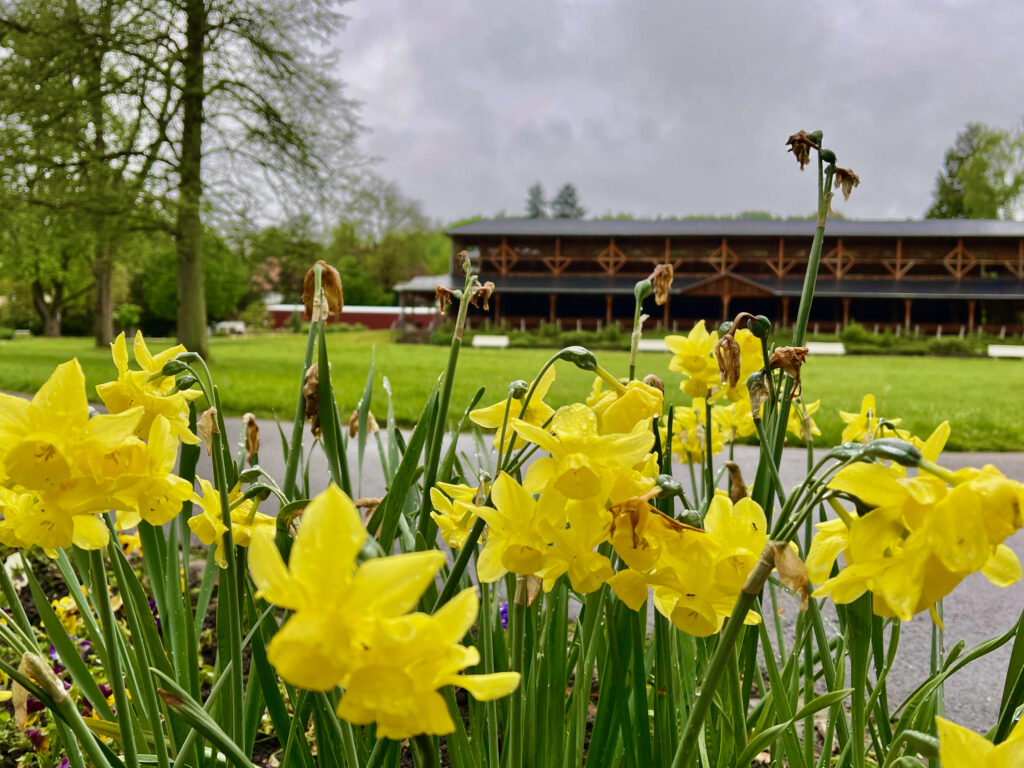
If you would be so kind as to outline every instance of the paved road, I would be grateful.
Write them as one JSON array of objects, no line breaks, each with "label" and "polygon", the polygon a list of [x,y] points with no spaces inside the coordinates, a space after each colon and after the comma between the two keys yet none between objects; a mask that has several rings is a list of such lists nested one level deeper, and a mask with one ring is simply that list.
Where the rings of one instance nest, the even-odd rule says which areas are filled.
[{"label": "paved road", "polygon": [[[1024,610],[1024,581],[1003,589],[996,588],[978,573],[966,579],[945,601],[945,644],[948,649],[962,638],[969,648],[1008,629]],[[946,688],[947,716],[978,730],[986,730],[995,722],[1009,650],[1008,646],[972,664],[949,681]],[[932,625],[928,615],[921,615],[902,626],[900,648],[890,679],[890,703],[901,702],[928,673]],[[949,453],[942,456],[943,465],[954,469],[993,463],[1012,479],[1024,480],[1024,453]],[[259,463],[277,479],[284,478],[284,464],[276,425],[272,422],[261,422],[262,444]],[[372,440],[366,452],[362,484],[357,494],[364,496],[383,496],[384,480]],[[784,453],[780,474],[785,488],[790,488],[804,477],[807,455],[799,449]],[[748,481],[752,480],[757,459],[756,447],[740,446],[736,458]],[[328,480],[326,466],[314,459],[311,475],[311,487],[315,492],[325,487]],[[1007,542],[1024,562],[1024,531]],[[476,453],[472,439],[465,435],[460,438],[459,450],[473,458]],[[791,620],[798,606],[786,596],[782,607]],[[237,419],[228,425],[231,441],[237,440]],[[354,444],[349,449],[350,464],[355,475],[356,455]],[[209,460],[204,456],[199,472],[210,476]]]}]

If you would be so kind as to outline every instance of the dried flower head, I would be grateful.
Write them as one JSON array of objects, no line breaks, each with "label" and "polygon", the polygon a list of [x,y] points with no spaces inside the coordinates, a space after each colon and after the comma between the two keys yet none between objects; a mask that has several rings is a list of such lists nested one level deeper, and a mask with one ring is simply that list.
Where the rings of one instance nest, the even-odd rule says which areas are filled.
[{"label": "dried flower head", "polygon": [[725,464],[728,471],[730,482],[730,499],[734,504],[742,499],[747,497],[748,493],[742,475],[739,465],[734,462],[730,461]]},{"label": "dried flower head", "polygon": [[655,374],[649,374],[643,379],[643,383],[656,389],[664,394],[665,389],[663,380]]},{"label": "dried flower head", "polygon": [[746,383],[749,394],[749,402],[752,415],[755,419],[760,418],[761,407],[770,398],[770,391],[765,379],[765,375],[763,371],[757,371],[748,378]]},{"label": "dried flower head", "polygon": [[212,455],[213,435],[219,433],[219,428],[217,422],[217,409],[212,407],[202,413],[197,422],[197,433],[206,448],[208,455]]},{"label": "dried flower head", "polygon": [[773,352],[769,362],[769,369],[781,369],[794,380],[795,385],[789,399],[797,398],[802,391],[801,374],[801,367],[805,363],[808,352],[808,347],[778,347]]},{"label": "dried flower head", "polygon": [[304,399],[304,418],[310,422],[313,437],[318,439],[321,435],[321,419],[319,405],[319,378],[318,363],[313,363],[306,372],[302,392]]},{"label": "dried flower head", "polygon": [[652,286],[656,303],[659,307],[665,305],[669,297],[669,291],[671,287],[673,279],[673,268],[671,264],[665,263],[657,265],[651,274],[647,278],[650,282]]},{"label": "dried flower head", "polygon": [[477,284],[470,297],[470,301],[473,306],[480,307],[481,303],[484,310],[489,310],[489,300],[495,290],[495,286],[492,281],[488,281],[482,284]]},{"label": "dried flower head", "polygon": [[817,150],[820,147],[811,139],[806,131],[801,130],[789,137],[786,142],[789,147],[789,151],[794,154],[799,164],[801,172],[810,161],[810,151],[813,149]]},{"label": "dried flower head", "polygon": [[443,316],[445,314],[449,305],[455,299],[459,298],[459,293],[441,285],[437,285],[435,291],[435,297],[439,302],[440,312]]},{"label": "dried flower head", "polygon": [[739,344],[735,339],[732,330],[719,339],[714,349],[719,371],[719,375],[723,383],[732,388],[736,386],[740,378],[741,364],[741,352]]},{"label": "dried flower head", "polygon": [[[355,438],[358,434],[358,409],[354,409],[351,414],[348,424],[350,438]],[[367,435],[373,434],[379,431],[379,426],[371,411],[367,413]]]},{"label": "dried flower head", "polygon": [[[304,305],[304,316],[307,321],[317,322],[323,317],[330,317],[341,313],[343,306],[343,290],[340,275],[336,269],[322,260],[318,260],[314,266],[307,271],[303,284],[302,301]],[[321,284],[323,292],[323,300],[315,307],[315,266],[319,264],[322,268]]]},{"label": "dried flower head", "polygon": [[246,460],[252,465],[254,458],[258,453],[260,445],[260,433],[258,424],[255,416],[251,413],[245,413],[242,418],[245,431],[245,444]]},{"label": "dried flower head", "polygon": [[848,200],[850,194],[853,189],[859,186],[860,180],[858,176],[850,169],[838,168],[835,169],[834,185],[842,191],[845,200]]}]

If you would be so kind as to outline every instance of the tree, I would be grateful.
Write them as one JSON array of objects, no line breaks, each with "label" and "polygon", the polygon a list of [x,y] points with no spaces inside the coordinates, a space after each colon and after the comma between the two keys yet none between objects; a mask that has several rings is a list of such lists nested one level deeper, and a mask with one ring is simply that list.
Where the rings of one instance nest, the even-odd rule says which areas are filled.
[{"label": "tree", "polygon": [[952,147],[946,151],[943,167],[936,179],[932,205],[926,214],[926,218],[947,219],[963,218],[978,219],[999,219],[1012,217],[1024,191],[1024,135],[1019,131],[1007,131],[990,127],[982,123],[970,123],[958,134]]},{"label": "tree", "polygon": [[540,218],[548,218],[547,203],[545,199],[541,183],[537,182],[528,189],[528,196],[526,202],[526,214],[527,218],[535,219]]},{"label": "tree", "polygon": [[566,183],[559,191],[551,203],[552,217],[562,219],[576,219],[583,218],[586,212],[579,203],[578,193],[575,187],[570,183]]},{"label": "tree", "polygon": [[307,202],[313,193],[326,193],[344,186],[346,168],[353,163],[352,144],[358,129],[351,104],[341,97],[340,82],[327,73],[331,58],[319,55],[343,23],[338,0],[309,0],[304,3],[267,3],[256,0],[168,0],[182,24],[178,32],[183,43],[169,71],[175,88],[180,90],[181,115],[173,177],[177,179],[174,229],[177,249],[178,337],[189,349],[206,353],[206,315],[202,242],[203,228],[200,212],[209,184],[203,179],[216,152],[226,160],[213,168],[220,184],[232,189],[230,201],[237,204],[260,196],[254,190],[269,186],[281,202]]},{"label": "tree", "polygon": [[257,289],[265,292],[272,291],[280,294],[282,302],[293,303],[300,301],[305,275],[312,264],[324,257],[325,246],[312,234],[312,223],[308,216],[291,218],[281,226],[268,227],[246,238],[246,246]]}]

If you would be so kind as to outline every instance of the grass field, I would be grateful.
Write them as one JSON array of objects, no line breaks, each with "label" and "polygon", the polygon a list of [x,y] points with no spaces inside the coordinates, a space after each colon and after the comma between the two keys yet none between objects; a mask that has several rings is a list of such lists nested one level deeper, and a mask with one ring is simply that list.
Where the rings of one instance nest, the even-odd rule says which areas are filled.
[{"label": "grass field", "polygon": [[[926,436],[936,424],[947,418],[952,425],[951,450],[1024,451],[1024,409],[1024,360],[854,356],[811,358],[804,370],[804,391],[807,398],[823,400],[816,419],[823,433],[821,444],[837,443],[842,426],[837,410],[857,411],[864,392],[874,393],[882,416],[903,418],[903,426]],[[386,403],[380,379],[387,375],[393,391],[396,418],[405,425],[414,421],[445,363],[448,348],[393,344],[387,332],[330,333],[328,341],[339,404],[344,418],[361,396],[371,357],[375,348],[375,386],[372,410],[382,422]],[[226,410],[233,416],[247,411],[288,420],[293,415],[306,338],[293,335],[211,339],[211,368]],[[77,356],[86,373],[91,400],[96,398],[92,387],[116,374],[108,351],[96,349],[88,338],[32,339],[0,342],[0,389],[32,393],[49,375],[57,363]],[[510,379],[530,379],[551,353],[550,349],[498,349],[463,349],[451,407],[460,412],[481,385],[487,389],[484,405],[503,397]],[[556,406],[586,395],[593,377],[563,364],[547,401]],[[671,403],[689,402],[677,387],[680,376],[667,371],[669,354],[641,353],[637,372],[662,376]],[[626,374],[628,352],[598,352],[602,365],[617,374]]]}]

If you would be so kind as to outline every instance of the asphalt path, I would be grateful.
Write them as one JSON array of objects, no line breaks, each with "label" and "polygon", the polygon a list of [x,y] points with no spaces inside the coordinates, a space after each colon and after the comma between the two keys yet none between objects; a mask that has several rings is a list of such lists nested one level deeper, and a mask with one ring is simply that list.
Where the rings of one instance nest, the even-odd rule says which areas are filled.
[{"label": "asphalt path", "polygon": [[[968,649],[1012,627],[1024,609],[1024,580],[1007,588],[997,588],[978,573],[965,580],[944,602],[944,646],[949,649],[962,640]],[[946,682],[946,717],[983,732],[995,724],[1010,649],[1008,645],[970,664]],[[889,676],[890,706],[895,707],[928,676],[932,638],[932,622],[926,613],[903,625],[896,661]],[[954,469],[991,463],[1012,479],[1024,482],[1024,453],[946,453],[941,456],[941,465]],[[262,438],[259,459],[260,466],[279,482],[283,480],[285,466],[280,439],[275,422],[263,420],[260,424]],[[375,443],[371,438],[365,453],[361,484],[353,479],[353,491],[359,496],[380,497],[386,489]],[[779,470],[782,482],[787,491],[801,481],[806,471],[806,451],[786,450]],[[311,461],[310,486],[314,494],[326,487],[329,477],[322,454],[315,452]],[[758,450],[752,446],[738,446],[735,458],[748,482],[753,479]],[[479,455],[471,435],[461,435],[458,450],[475,465],[493,463],[493,457]],[[798,610],[797,600],[783,593],[780,597],[780,609],[789,628]],[[1024,531],[1006,542],[1024,562]],[[349,462],[355,479],[357,460],[355,440],[349,444]],[[227,425],[231,442],[237,441],[240,420],[232,419]],[[212,477],[209,458],[203,455],[198,472],[203,476]],[[307,426],[304,438],[308,450],[311,438]],[[678,476],[687,488],[689,477]]]}]

